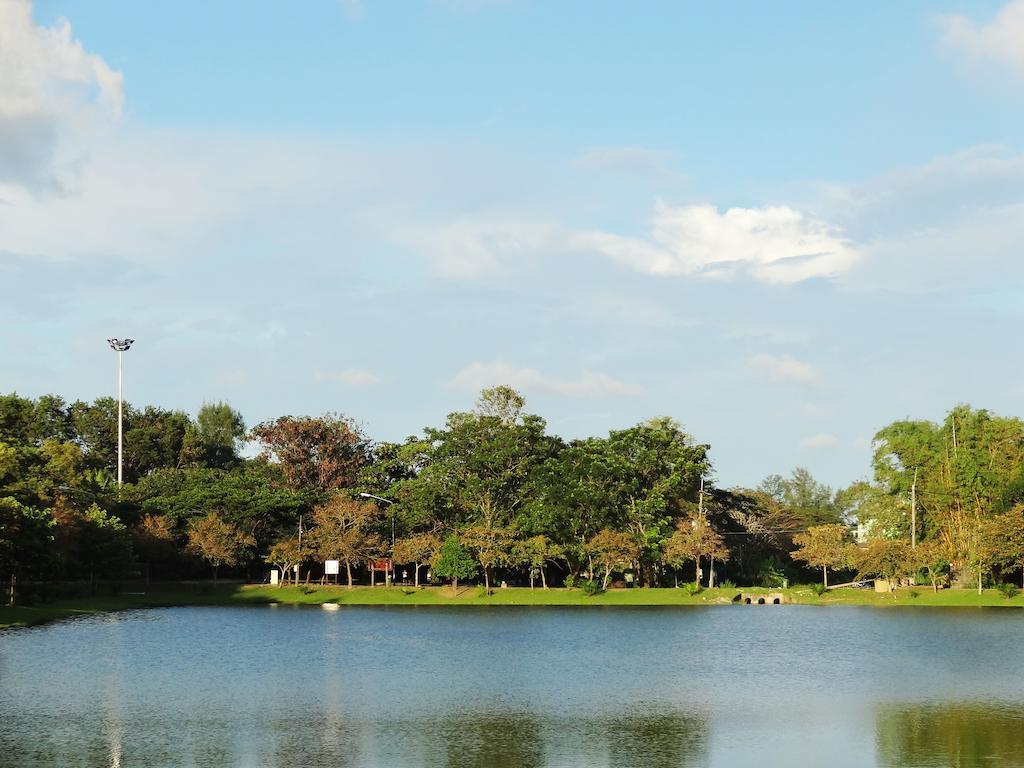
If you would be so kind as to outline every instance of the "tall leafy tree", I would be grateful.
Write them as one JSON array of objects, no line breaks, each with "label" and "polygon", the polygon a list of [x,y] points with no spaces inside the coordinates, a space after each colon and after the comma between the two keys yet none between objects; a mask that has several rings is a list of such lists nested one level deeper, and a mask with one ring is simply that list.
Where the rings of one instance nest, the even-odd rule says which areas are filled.
[{"label": "tall leafy tree", "polygon": [[189,425],[184,439],[183,458],[186,463],[197,463],[211,468],[228,469],[238,465],[240,448],[246,433],[246,428],[242,415],[223,402],[205,403],[197,413],[195,422]]},{"label": "tall leafy tree", "polygon": [[849,529],[843,524],[826,524],[809,528],[807,532],[796,536],[793,541],[798,547],[792,554],[793,558],[822,569],[823,585],[828,588],[828,568],[836,570],[847,566],[850,558],[850,540]]},{"label": "tall leafy tree", "polygon": [[324,560],[344,561],[349,589],[353,586],[353,566],[378,556],[384,549],[383,539],[376,532],[381,517],[380,510],[375,504],[353,500],[339,492],[315,509],[313,516],[315,526],[311,531],[311,536],[319,556]]},{"label": "tall leafy tree", "polygon": [[224,565],[231,567],[237,565],[254,542],[251,536],[226,520],[218,512],[214,511],[191,521],[188,528],[188,550],[210,563],[213,571],[213,581],[216,586],[219,568]]},{"label": "tall leafy tree", "polygon": [[729,552],[723,538],[710,524],[706,516],[698,512],[678,522],[676,529],[665,546],[665,559],[676,568],[688,561],[694,561],[695,583],[700,584],[700,561],[705,556],[720,561],[728,560]]},{"label": "tall leafy tree", "polygon": [[332,492],[356,484],[360,470],[369,458],[369,442],[359,427],[351,420],[338,414],[327,414],[320,417],[296,417],[286,416],[260,423],[252,429],[251,436],[261,444],[263,458],[279,463],[289,488],[296,490],[312,489],[323,498]]},{"label": "tall leafy tree", "polygon": [[452,591],[457,593],[459,580],[469,579],[477,574],[477,563],[455,535],[451,535],[443,542],[433,567],[433,572],[437,577],[450,579],[452,583]]}]

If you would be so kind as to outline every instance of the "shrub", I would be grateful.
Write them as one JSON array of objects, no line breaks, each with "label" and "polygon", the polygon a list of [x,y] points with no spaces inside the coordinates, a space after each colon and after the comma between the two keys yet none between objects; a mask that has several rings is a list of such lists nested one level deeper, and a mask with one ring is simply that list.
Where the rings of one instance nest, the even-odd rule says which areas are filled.
[{"label": "shrub", "polygon": [[730,580],[726,579],[719,583],[719,587],[723,589],[730,590],[735,589],[736,585]]},{"label": "shrub", "polygon": [[915,598],[919,597],[920,593],[918,590],[914,589],[910,589],[907,593],[909,597],[914,598]]},{"label": "shrub", "polygon": [[698,582],[688,582],[683,585],[683,587],[689,595],[695,595],[701,593],[703,589],[702,585]]},{"label": "shrub", "polygon": [[1010,599],[1014,597],[1019,593],[1019,589],[1014,584],[1006,583],[1002,583],[996,586],[998,590],[1005,598]]},{"label": "shrub", "polygon": [[591,579],[587,579],[579,582],[579,585],[584,594],[588,596],[593,596],[602,592],[603,591],[603,587],[600,581]]},{"label": "shrub", "polygon": [[772,588],[783,587],[786,580],[786,575],[781,562],[775,555],[762,561],[759,565],[757,576],[757,580],[760,586]]},{"label": "shrub", "polygon": [[576,587],[579,580],[577,575],[571,573],[566,575],[564,581],[564,586],[569,589]]},{"label": "shrub", "polygon": [[815,595],[820,596],[824,595],[827,591],[826,586],[822,583],[814,583],[811,588]]}]

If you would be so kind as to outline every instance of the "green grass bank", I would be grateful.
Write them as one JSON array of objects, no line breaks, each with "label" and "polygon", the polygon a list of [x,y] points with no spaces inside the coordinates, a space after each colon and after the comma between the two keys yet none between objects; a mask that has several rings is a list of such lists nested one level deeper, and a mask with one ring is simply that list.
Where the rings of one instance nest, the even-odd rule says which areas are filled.
[{"label": "green grass bank", "polygon": [[579,590],[511,588],[497,589],[489,596],[473,585],[454,593],[447,587],[407,588],[314,586],[284,586],[222,584],[215,588],[210,585],[161,584],[149,587],[145,592],[62,600],[17,607],[0,607],[0,628],[33,626],[55,620],[103,612],[170,606],[227,606],[271,604],[312,605],[335,603],[350,605],[417,606],[663,606],[730,605],[740,592],[750,595],[782,593],[787,604],[820,605],[982,607],[1024,607],[1024,594],[1008,599],[995,590],[986,590],[980,595],[974,590],[949,589],[933,593],[929,588],[901,589],[889,594],[857,589],[837,589],[818,597],[810,587],[796,587],[780,590],[750,588],[710,589],[692,596],[685,589],[663,588],[611,590],[589,597]]}]

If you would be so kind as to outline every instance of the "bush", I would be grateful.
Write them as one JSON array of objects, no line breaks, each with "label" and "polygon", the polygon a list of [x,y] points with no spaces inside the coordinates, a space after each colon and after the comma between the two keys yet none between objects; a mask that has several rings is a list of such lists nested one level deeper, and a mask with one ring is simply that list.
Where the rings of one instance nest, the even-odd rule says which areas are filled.
[{"label": "bush", "polygon": [[760,586],[771,588],[776,588],[783,587],[786,580],[786,575],[782,563],[775,555],[760,562],[757,573],[757,581]]},{"label": "bush", "polygon": [[719,587],[723,589],[730,590],[735,589],[736,585],[730,580],[726,579],[719,583]]},{"label": "bush", "polygon": [[564,583],[565,588],[571,589],[577,586],[579,579],[575,574],[571,573],[565,576]]},{"label": "bush", "polygon": [[915,598],[919,597],[920,593],[918,590],[914,589],[910,589],[907,593],[909,597],[914,598]]},{"label": "bush", "polygon": [[811,588],[815,595],[820,596],[824,595],[827,591],[826,586],[822,583],[814,583]]},{"label": "bush", "polygon": [[584,594],[588,596],[594,596],[604,591],[600,581],[591,579],[587,579],[579,582],[579,585]]},{"label": "bush", "polygon": [[683,585],[683,587],[689,595],[695,595],[701,593],[703,589],[702,585],[698,582],[688,582]]},{"label": "bush", "polygon": [[1019,589],[1014,584],[1006,583],[1002,583],[996,586],[998,590],[1005,598],[1010,599],[1014,597],[1019,593]]}]

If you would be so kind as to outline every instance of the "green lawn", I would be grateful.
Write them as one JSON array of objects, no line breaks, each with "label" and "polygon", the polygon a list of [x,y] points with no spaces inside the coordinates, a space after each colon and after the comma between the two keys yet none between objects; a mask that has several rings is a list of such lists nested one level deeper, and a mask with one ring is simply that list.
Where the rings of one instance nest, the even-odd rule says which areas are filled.
[{"label": "green lawn", "polygon": [[892,594],[878,594],[870,590],[838,589],[819,597],[808,587],[795,587],[783,590],[756,588],[705,590],[695,596],[673,588],[612,590],[595,596],[587,596],[578,590],[554,589],[549,590],[520,588],[497,589],[488,597],[476,585],[463,588],[455,595],[449,587],[404,588],[313,586],[307,587],[223,584],[214,589],[211,585],[169,585],[152,586],[145,594],[128,594],[57,601],[14,608],[0,607],[0,628],[28,626],[53,620],[100,612],[152,607],[192,605],[319,604],[328,602],[355,605],[541,606],[546,605],[617,606],[729,605],[738,593],[752,594],[783,593],[787,603],[815,605],[924,606],[1024,607],[1024,594],[1008,600],[995,590],[986,590],[981,596],[974,590],[944,590],[934,594],[928,587],[899,590]]}]

